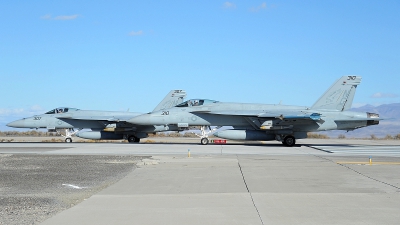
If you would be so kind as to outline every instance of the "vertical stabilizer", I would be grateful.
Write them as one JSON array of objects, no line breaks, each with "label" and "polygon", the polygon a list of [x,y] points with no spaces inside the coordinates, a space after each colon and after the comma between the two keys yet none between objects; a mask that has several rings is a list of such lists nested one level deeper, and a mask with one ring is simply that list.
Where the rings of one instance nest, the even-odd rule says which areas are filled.
[{"label": "vertical stabilizer", "polygon": [[311,108],[314,109],[319,109],[336,110],[341,111],[345,110],[350,109],[353,101],[356,90],[357,85],[361,83],[361,76],[343,76],[332,85],[316,102]]},{"label": "vertical stabilizer", "polygon": [[186,91],[182,90],[171,90],[166,96],[157,106],[153,111],[153,112],[165,109],[174,107],[174,106],[183,102],[183,100],[186,96]]}]

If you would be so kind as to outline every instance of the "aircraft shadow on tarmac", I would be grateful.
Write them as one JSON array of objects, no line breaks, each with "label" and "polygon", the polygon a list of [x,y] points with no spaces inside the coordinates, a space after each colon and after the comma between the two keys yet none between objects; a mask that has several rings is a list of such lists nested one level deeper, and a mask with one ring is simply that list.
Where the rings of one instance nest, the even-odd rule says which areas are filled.
[{"label": "aircraft shadow on tarmac", "polygon": [[[134,144],[125,142],[73,142],[73,144],[122,144],[135,146],[138,145],[164,145],[168,144],[175,145],[201,145],[200,143],[186,142],[143,142]],[[305,146],[321,150],[320,147],[332,147],[341,148],[345,147],[366,146],[383,146],[378,144],[376,145],[370,144],[366,145],[360,144],[309,144],[306,143],[302,144],[296,144],[292,147],[298,147]],[[291,148],[285,146],[280,143],[270,142],[272,143],[235,143],[215,144],[211,143],[203,147],[215,145],[224,146],[249,146],[270,147],[274,147]],[[63,142],[4,142],[2,143],[13,144],[59,144],[61,145],[66,144],[70,144]],[[390,146],[395,147],[400,145],[383,145],[390,147]]]},{"label": "aircraft shadow on tarmac", "polygon": [[[278,147],[291,149],[290,148],[283,145],[280,143],[276,143],[270,142],[272,143],[231,143],[219,144],[215,144],[211,143],[207,145],[204,145],[204,147],[211,146],[244,146],[263,147],[267,147],[265,148],[272,147]],[[192,143],[172,142],[167,142],[163,143],[159,142],[160,143],[139,143],[141,144],[160,145],[170,144],[177,145],[201,145],[203,144],[197,143]],[[305,144],[296,144],[292,147],[300,147],[304,145],[305,146],[309,146]],[[130,143],[125,143],[128,144]]]},{"label": "aircraft shadow on tarmac", "polygon": [[[207,145],[204,145],[204,147],[211,146],[252,146],[271,147],[281,147],[288,148],[280,143],[265,143],[267,144],[261,143],[233,143],[215,144],[211,143]],[[148,143],[144,142],[139,144],[161,145],[169,144],[178,145],[203,145],[200,143],[191,143],[173,142],[166,142]],[[292,147],[300,147],[303,145],[299,144],[296,144],[296,145]],[[125,143],[128,144],[130,143]]]},{"label": "aircraft shadow on tarmac", "polygon": [[368,146],[379,146],[396,147],[400,147],[400,145],[392,145],[394,144],[389,145],[385,144],[386,145],[378,144],[301,144],[310,147],[351,147]]},{"label": "aircraft shadow on tarmac", "polygon": [[[168,144],[175,145],[203,145],[200,143],[186,142],[150,142],[134,143],[134,144],[126,142],[73,142],[74,145],[77,144],[122,144],[135,146],[140,145],[164,145]],[[217,145],[220,146],[251,146],[272,147],[276,147],[289,148],[279,143],[274,143],[270,142],[272,143],[235,143],[215,144],[211,143],[207,145],[204,145],[204,147]],[[70,143],[60,142],[5,142],[3,143],[14,144],[58,144],[62,145],[64,144],[68,144]],[[306,144],[297,144],[292,147],[300,147]],[[328,145],[323,145],[326,146]]]}]

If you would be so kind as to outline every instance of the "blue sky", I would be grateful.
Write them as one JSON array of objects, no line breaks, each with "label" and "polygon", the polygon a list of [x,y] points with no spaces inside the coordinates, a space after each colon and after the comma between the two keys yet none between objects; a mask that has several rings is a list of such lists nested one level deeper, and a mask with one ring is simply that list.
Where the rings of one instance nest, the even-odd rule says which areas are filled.
[{"label": "blue sky", "polygon": [[59,106],[66,106],[84,109],[148,112],[152,110],[170,89],[185,89],[188,93],[188,98],[206,98],[231,102],[276,103],[310,106],[335,80],[344,75],[361,75],[363,79],[354,99],[354,106],[400,102],[400,1],[339,1],[214,1],[95,1],[0,1],[0,77],[1,81],[0,130],[5,130],[4,124],[12,120],[45,112]]}]

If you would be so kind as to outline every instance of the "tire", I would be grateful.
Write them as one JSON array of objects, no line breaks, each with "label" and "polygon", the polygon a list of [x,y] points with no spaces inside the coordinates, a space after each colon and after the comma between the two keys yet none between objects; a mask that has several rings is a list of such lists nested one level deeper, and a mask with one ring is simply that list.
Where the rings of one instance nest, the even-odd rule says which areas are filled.
[{"label": "tire", "polygon": [[294,137],[290,135],[285,137],[283,142],[282,142],[285,146],[289,147],[293,147],[294,146],[296,141],[295,138],[296,137]]},{"label": "tire", "polygon": [[72,141],[72,139],[70,138],[66,138],[65,141],[67,143],[71,143]]},{"label": "tire", "polygon": [[202,138],[201,141],[202,146],[203,145],[207,145],[209,142],[208,138]]},{"label": "tire", "polygon": [[129,135],[127,139],[129,143],[133,143],[138,142],[137,140],[141,141],[139,140],[141,139],[136,138],[135,136],[131,135],[130,137]]},{"label": "tire", "polygon": [[134,142],[135,143],[139,143],[140,142],[140,138],[136,138]]}]

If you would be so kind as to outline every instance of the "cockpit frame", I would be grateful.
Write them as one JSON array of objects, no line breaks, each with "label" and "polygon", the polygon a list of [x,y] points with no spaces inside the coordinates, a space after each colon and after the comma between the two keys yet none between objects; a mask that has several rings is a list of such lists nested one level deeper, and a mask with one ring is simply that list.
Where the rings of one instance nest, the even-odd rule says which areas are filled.
[{"label": "cockpit frame", "polygon": [[65,107],[60,107],[56,108],[45,113],[46,114],[55,114],[66,113],[72,111],[77,111],[80,109]]},{"label": "cockpit frame", "polygon": [[191,99],[187,101],[186,101],[175,106],[176,107],[188,107],[201,106],[210,104],[218,102],[218,101],[207,99]]}]

